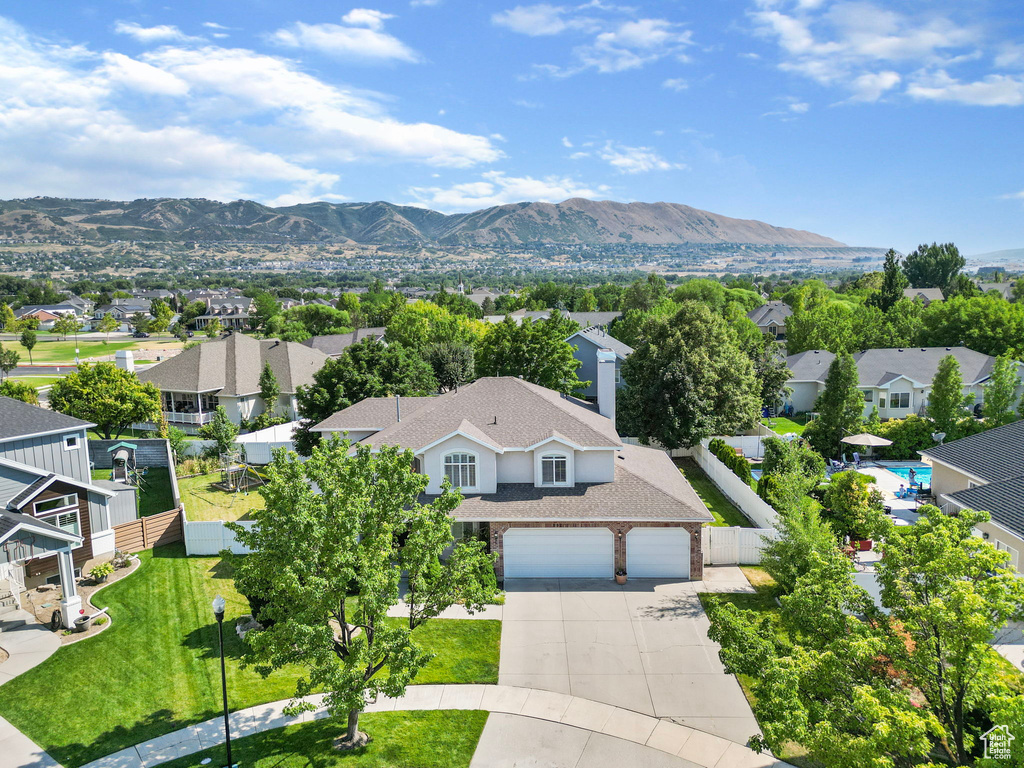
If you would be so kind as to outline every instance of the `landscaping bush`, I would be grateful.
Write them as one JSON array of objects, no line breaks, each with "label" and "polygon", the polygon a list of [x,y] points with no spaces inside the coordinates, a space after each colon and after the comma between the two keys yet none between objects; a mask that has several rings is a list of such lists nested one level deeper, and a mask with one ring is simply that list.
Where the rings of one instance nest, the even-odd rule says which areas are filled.
[{"label": "landscaping bush", "polygon": [[787,441],[779,438],[765,438],[764,443],[764,455],[761,467],[763,474],[778,474],[797,473],[816,481],[825,477],[825,460],[802,440]]},{"label": "landscaping bush", "polygon": [[720,438],[715,438],[708,443],[708,449],[724,464],[746,484],[750,485],[752,478],[749,462],[742,456],[737,453],[735,449]]},{"label": "landscaping bush", "polygon": [[880,455],[886,459],[897,460],[917,460],[919,451],[935,446],[936,442],[931,436],[935,429],[935,424],[929,419],[911,415],[904,419],[893,419],[874,426],[868,424],[865,428],[872,433],[892,441],[892,445],[880,448]]},{"label": "landscaping bush", "polygon": [[187,458],[180,462],[176,463],[175,470],[175,475],[179,478],[212,473],[220,470],[220,464],[219,457],[213,456],[202,456],[198,457]]}]

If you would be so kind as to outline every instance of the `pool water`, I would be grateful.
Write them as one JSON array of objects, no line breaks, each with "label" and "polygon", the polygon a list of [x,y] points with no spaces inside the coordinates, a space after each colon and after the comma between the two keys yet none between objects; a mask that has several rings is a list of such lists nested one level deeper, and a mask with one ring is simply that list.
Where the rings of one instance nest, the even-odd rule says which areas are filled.
[{"label": "pool water", "polygon": [[885,469],[901,477],[909,483],[909,473],[912,468],[915,472],[915,481],[930,488],[931,484],[932,467],[925,465],[923,466],[886,466]]}]

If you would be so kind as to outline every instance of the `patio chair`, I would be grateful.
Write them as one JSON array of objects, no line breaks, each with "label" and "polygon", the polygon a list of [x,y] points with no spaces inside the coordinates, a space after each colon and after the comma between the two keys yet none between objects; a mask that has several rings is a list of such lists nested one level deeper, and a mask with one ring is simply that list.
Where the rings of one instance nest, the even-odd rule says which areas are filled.
[{"label": "patio chair", "polygon": [[854,461],[854,467],[859,468],[861,463],[861,459],[859,453],[854,451],[853,455]]}]

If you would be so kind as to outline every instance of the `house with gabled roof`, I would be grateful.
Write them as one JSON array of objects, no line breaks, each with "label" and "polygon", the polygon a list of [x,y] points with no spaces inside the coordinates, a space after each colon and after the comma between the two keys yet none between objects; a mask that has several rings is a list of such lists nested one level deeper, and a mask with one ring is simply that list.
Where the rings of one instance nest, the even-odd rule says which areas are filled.
[{"label": "house with gabled roof", "polygon": [[784,340],[786,336],[786,319],[793,314],[792,309],[782,301],[769,301],[764,304],[749,311],[746,316],[758,327],[762,334],[771,336],[780,340]]},{"label": "house with gabled roof", "polygon": [[50,580],[62,584],[65,624],[75,617],[81,601],[76,594],[74,578],[95,563],[110,559],[115,548],[114,525],[137,518],[134,490],[117,482],[92,480],[87,447],[87,429],[95,425],[63,414],[0,396],[0,591],[14,593]]},{"label": "house with gabled roof", "polygon": [[328,358],[324,353],[298,343],[269,339],[260,340],[238,333],[231,333],[223,339],[203,342],[138,374],[141,381],[153,383],[161,390],[164,416],[170,424],[191,433],[211,421],[217,406],[223,406],[232,422],[238,425],[261,414],[268,406],[260,395],[259,377],[268,363],[277,380],[280,391],[278,403],[270,404],[277,414],[291,421],[298,417],[296,393],[299,386],[313,384],[313,373],[321,368]]},{"label": "house with gabled roof", "polygon": [[904,289],[903,296],[912,300],[921,302],[926,307],[932,303],[944,301],[944,295],[942,289],[938,288],[911,288],[909,287]]},{"label": "house with gabled roof", "polygon": [[599,403],[592,404],[513,377],[482,378],[460,389],[432,397],[367,399],[337,413],[311,428],[322,436],[339,435],[371,447],[397,446],[414,452],[414,469],[429,476],[426,498],[440,493],[444,479],[462,490],[464,500],[455,511],[456,535],[485,535],[497,557],[498,578],[580,577],[611,578],[617,569],[625,569],[631,577],[702,578],[703,558],[700,528],[713,517],[663,450],[623,444],[614,425],[614,358],[606,358],[598,373]]},{"label": "house with gabled roof", "polygon": [[583,398],[589,401],[596,402],[598,396],[597,377],[600,350],[609,350],[614,356],[615,367],[614,378],[616,388],[625,385],[621,373],[621,365],[632,352],[633,348],[613,337],[602,328],[597,326],[581,329],[565,340],[574,347],[573,356],[581,363],[576,373],[579,380],[591,382],[582,392]]},{"label": "house with gabled roof", "polygon": [[377,342],[384,343],[386,328],[382,327],[357,328],[354,332],[310,337],[301,343],[306,346],[322,352],[331,357],[338,357],[349,347],[370,338]]},{"label": "house with gabled roof", "polygon": [[980,534],[1000,549],[1009,552],[1011,565],[1024,574],[1024,449],[1024,419],[921,451],[922,460],[932,467],[932,491],[939,505],[949,514],[961,509],[985,510],[991,514],[991,520],[978,526]]},{"label": "house with gabled roof", "polygon": [[[964,385],[964,395],[976,404],[983,403],[985,385],[989,382],[996,358],[964,347],[866,349],[852,354],[858,370],[859,387],[864,395],[864,416],[868,417],[876,406],[882,419],[903,418],[910,414],[924,415],[927,406],[933,379],[943,358],[950,354],[958,360]],[[827,372],[836,355],[825,350],[809,350],[786,358],[787,365],[792,375],[786,385],[792,390],[785,402],[797,412],[812,411],[817,397],[824,389]],[[1024,378],[1024,364],[1018,364],[1018,375]],[[1018,389],[1018,400],[1023,393]]]}]

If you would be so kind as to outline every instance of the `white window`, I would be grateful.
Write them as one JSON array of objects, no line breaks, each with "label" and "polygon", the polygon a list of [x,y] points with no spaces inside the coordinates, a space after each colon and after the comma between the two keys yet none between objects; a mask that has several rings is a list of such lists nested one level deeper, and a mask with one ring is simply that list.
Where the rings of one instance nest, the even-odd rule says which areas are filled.
[{"label": "white window", "polygon": [[879,405],[880,409],[885,409],[886,407],[886,398],[884,397],[880,397],[879,400]]},{"label": "white window", "polygon": [[1005,551],[1009,553],[1009,564],[1016,569],[1019,569],[1019,554],[1018,550],[1001,541],[997,540],[994,543],[997,550]]},{"label": "white window", "polygon": [[45,518],[44,521],[65,531],[76,535],[80,535],[80,529],[79,514],[77,510],[64,513]]},{"label": "white window", "polygon": [[568,464],[567,457],[559,455],[544,455],[541,460],[541,484],[546,486],[557,485],[566,485],[568,482]]},{"label": "white window", "polygon": [[444,471],[452,486],[467,489],[471,489],[477,487],[477,477],[476,456],[470,453],[453,453],[444,456]]},{"label": "white window", "polygon": [[894,393],[890,395],[890,407],[905,409],[910,407],[910,392],[904,392],[902,393]]},{"label": "white window", "polygon": [[618,386],[621,382],[621,373],[620,369],[618,365],[616,365],[615,369],[614,382]]},{"label": "white window", "polygon": [[65,435],[63,439],[64,450],[69,451],[78,449],[79,445],[79,437],[76,435]]},{"label": "white window", "polygon": [[70,507],[78,507],[78,498],[77,494],[69,494],[64,496],[38,501],[34,504],[34,509],[36,516],[49,512]]}]

